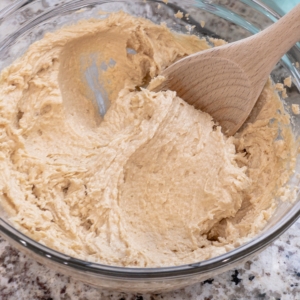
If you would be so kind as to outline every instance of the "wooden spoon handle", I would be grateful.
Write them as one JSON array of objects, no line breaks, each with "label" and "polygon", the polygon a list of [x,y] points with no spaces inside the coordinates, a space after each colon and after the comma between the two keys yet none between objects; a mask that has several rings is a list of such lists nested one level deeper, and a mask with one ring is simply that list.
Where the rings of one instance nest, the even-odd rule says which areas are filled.
[{"label": "wooden spoon handle", "polygon": [[247,73],[252,75],[253,84],[256,84],[267,77],[271,72],[274,66],[280,59],[296,42],[300,40],[300,4],[299,4],[278,21],[263,31],[255,35],[244,40],[243,47],[238,49],[242,50],[239,54],[239,63]]},{"label": "wooden spoon handle", "polygon": [[259,40],[263,43],[267,51],[271,46],[272,52],[272,58],[269,58],[269,60],[274,60],[275,64],[296,42],[300,40],[300,4],[299,4],[274,24],[258,34]]},{"label": "wooden spoon handle", "polygon": [[[279,60],[296,42],[300,40],[300,3],[296,7],[271,26],[265,30],[257,34],[255,44],[256,42],[257,54],[261,51],[266,54],[265,59],[266,63],[272,68]],[[255,55],[255,51],[253,54]]]}]

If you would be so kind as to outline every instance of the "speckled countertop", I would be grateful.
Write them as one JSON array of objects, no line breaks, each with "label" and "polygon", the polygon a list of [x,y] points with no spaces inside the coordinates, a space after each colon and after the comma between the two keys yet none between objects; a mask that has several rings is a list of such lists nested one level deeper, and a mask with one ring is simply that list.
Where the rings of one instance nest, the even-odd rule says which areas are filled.
[{"label": "speckled countertop", "polygon": [[[253,259],[248,261],[229,271],[208,280],[180,290],[162,294],[133,294],[105,291],[93,288],[40,264],[21,253],[0,237],[0,300],[38,299],[42,300],[59,299],[68,299],[83,300],[87,299],[116,300],[154,300],[163,299],[167,300],[192,299],[202,300],[221,299],[237,300],[242,299],[289,300],[300,300],[300,220],[298,220],[289,230]],[[13,2],[13,0],[0,0],[0,9]]]}]

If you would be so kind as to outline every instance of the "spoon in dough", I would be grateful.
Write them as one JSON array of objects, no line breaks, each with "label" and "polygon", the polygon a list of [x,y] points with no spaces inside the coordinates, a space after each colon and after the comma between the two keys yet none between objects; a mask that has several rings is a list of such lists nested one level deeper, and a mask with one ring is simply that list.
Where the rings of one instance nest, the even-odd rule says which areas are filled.
[{"label": "spoon in dough", "polygon": [[208,113],[221,125],[224,133],[229,136],[234,135],[248,117],[258,98],[273,68],[279,60],[296,42],[300,40],[300,4],[274,24],[259,33],[242,40],[196,53],[188,56],[176,62],[165,69],[161,74],[167,79],[154,89],[156,91],[169,89],[177,92],[177,95],[196,108]]}]

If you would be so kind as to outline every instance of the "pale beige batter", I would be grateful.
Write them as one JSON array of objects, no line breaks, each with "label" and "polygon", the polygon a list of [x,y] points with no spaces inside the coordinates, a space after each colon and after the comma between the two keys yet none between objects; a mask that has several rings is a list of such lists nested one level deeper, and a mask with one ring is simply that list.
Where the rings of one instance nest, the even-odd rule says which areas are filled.
[{"label": "pale beige batter", "polygon": [[[179,58],[208,48],[206,41],[193,36],[186,36],[172,33],[164,26],[156,25],[144,19],[138,19],[121,12],[100,21],[96,20],[85,21],[46,35],[43,39],[33,44],[25,55],[2,72],[0,80],[0,179],[1,203],[15,226],[29,236],[50,247],[78,258],[114,265],[148,267],[177,265],[199,261],[225,252],[248,240],[260,231],[275,209],[278,192],[288,179],[292,168],[293,142],[288,119],[270,81],[266,86],[248,122],[235,137],[226,138],[208,114],[196,110],[170,91],[156,93],[135,87],[144,85],[166,67]],[[96,107],[94,95],[89,88],[83,74],[95,63],[100,71],[105,62],[105,67],[98,75],[107,92],[111,105],[103,120]],[[282,133],[278,139],[278,128]]]}]

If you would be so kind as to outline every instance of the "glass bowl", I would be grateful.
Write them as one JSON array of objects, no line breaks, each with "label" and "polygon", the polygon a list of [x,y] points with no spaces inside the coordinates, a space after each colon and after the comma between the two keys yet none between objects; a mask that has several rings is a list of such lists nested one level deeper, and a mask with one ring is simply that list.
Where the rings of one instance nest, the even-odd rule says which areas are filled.
[{"label": "glass bowl", "polygon": [[[164,1],[140,1],[60,0],[46,0],[27,1],[21,0],[13,2],[0,11],[0,69],[6,67],[25,52],[30,44],[42,38],[46,32],[52,32],[65,25],[75,23],[82,19],[93,18],[106,18],[106,14],[99,14],[99,10],[107,12],[122,10],[136,16],[147,18],[156,23],[165,22],[169,28],[178,32],[186,33],[194,26],[192,33],[204,37],[208,36],[221,38],[231,42],[247,37],[263,29],[277,20],[280,16],[263,2],[252,0],[220,0],[211,1],[189,0],[173,1],[169,0],[167,5]],[[232,268],[255,255],[290,227],[300,214],[300,197],[297,191],[294,203],[286,202],[280,203],[276,211],[260,234],[247,243],[231,251],[217,257],[207,260],[179,266],[156,268],[126,268],[99,264],[77,259],[51,249],[31,239],[14,228],[2,209],[0,216],[0,227],[1,235],[21,251],[38,261],[87,284],[112,290],[140,292],[159,292],[183,287],[207,279]],[[282,59],[277,65],[271,75],[274,82],[278,82],[291,75],[293,80],[293,85],[288,91],[288,98],[284,100],[285,109],[291,116],[293,132],[298,140],[300,132],[300,117],[292,115],[290,104],[300,102],[300,74],[295,62],[300,62],[300,49],[296,44]],[[299,186],[299,179],[300,163],[298,158],[296,171],[289,183],[293,188]],[[189,14],[189,18],[178,19],[173,16],[179,10]],[[206,23],[203,29],[200,24],[201,20]]]}]

